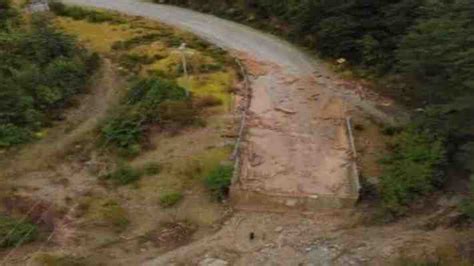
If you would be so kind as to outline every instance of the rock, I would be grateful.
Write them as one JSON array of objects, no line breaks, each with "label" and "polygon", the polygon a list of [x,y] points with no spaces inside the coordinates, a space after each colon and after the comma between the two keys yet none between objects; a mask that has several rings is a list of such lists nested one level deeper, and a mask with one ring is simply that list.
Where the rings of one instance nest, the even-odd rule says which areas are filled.
[{"label": "rock", "polygon": [[199,265],[200,266],[225,266],[230,264],[226,261],[221,259],[215,258],[206,258],[200,262]]},{"label": "rock", "polygon": [[275,232],[279,233],[283,231],[283,227],[280,226],[276,228],[275,231]]}]

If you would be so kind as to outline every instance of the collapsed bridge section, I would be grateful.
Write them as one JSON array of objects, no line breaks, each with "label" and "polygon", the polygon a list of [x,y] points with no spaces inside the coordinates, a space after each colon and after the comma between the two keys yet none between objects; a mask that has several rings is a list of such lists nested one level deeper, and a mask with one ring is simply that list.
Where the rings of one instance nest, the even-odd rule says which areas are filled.
[{"label": "collapsed bridge section", "polygon": [[231,201],[236,209],[263,211],[285,211],[289,210],[310,211],[332,208],[344,208],[353,206],[358,199],[359,193],[359,180],[355,159],[355,153],[350,122],[346,113],[346,104],[344,100],[319,89],[317,80],[313,77],[305,77],[289,76],[282,66],[259,64],[247,59],[246,64],[250,68],[249,72],[253,73],[251,91],[251,98],[245,120],[245,133],[241,141],[240,154],[231,190]]}]

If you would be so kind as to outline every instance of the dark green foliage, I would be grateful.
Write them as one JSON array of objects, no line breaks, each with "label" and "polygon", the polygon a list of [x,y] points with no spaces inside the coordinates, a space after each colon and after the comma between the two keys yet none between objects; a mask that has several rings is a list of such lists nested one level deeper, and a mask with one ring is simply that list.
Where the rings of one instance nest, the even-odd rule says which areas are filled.
[{"label": "dark green foliage", "polygon": [[181,201],[183,197],[182,193],[178,192],[166,192],[161,195],[159,199],[161,207],[167,208],[171,207],[175,205],[180,201]]},{"label": "dark green foliage", "polygon": [[12,26],[18,22],[17,20],[18,12],[14,9],[11,6],[11,1],[9,0],[0,0],[0,31],[10,30]]},{"label": "dark green foliage", "polygon": [[56,15],[73,18],[75,20],[86,20],[93,23],[111,22],[112,23],[123,23],[123,20],[113,14],[106,12],[102,11],[98,11],[77,6],[67,6],[58,1],[54,1],[49,4],[51,9]]},{"label": "dark green foliage", "polygon": [[81,92],[87,82],[89,75],[98,67],[100,59],[97,54],[91,55],[77,44],[75,39],[57,30],[51,25],[49,15],[33,15],[30,29],[26,30],[22,28],[7,32],[0,32],[0,89],[0,147],[7,147],[28,141],[33,132],[48,124],[56,111],[63,107],[67,106],[71,97]]},{"label": "dark green foliage", "polygon": [[110,180],[114,182],[117,185],[127,185],[135,182],[139,180],[142,175],[142,172],[136,169],[135,169],[128,165],[123,164],[118,166],[118,167],[115,171],[108,174],[104,177],[106,180]]},{"label": "dark green foliage", "polygon": [[233,174],[233,167],[226,165],[220,165],[216,168],[206,177],[205,182],[206,187],[209,189],[215,199],[219,200],[223,200],[228,194]]},{"label": "dark green foliage", "polygon": [[37,225],[27,222],[23,222],[0,214],[0,238],[2,241],[0,244],[1,248],[13,247],[19,245],[30,242],[36,239],[38,235],[38,229]]},{"label": "dark green foliage", "polygon": [[461,206],[462,211],[471,219],[474,220],[474,175],[471,176],[470,192],[470,196],[466,199],[463,202]]},{"label": "dark green foliage", "polygon": [[189,97],[184,88],[180,87],[176,83],[155,77],[146,79],[142,79],[135,83],[129,91],[124,99],[124,106],[120,109],[114,111],[114,115],[110,116],[105,122],[101,129],[103,139],[106,144],[110,144],[132,154],[138,151],[146,129],[153,124],[158,124],[164,128],[169,126],[178,127],[186,126],[192,124],[196,117],[196,112],[190,103]]},{"label": "dark green foliage", "polygon": [[430,137],[428,134],[411,129],[404,132],[397,136],[396,140],[393,146],[393,151],[391,155],[383,161],[385,169],[384,174],[381,178],[381,192],[384,208],[393,214],[398,215],[403,214],[407,206],[411,203],[418,197],[426,194],[432,191],[443,183],[444,176],[442,170],[446,154],[443,141],[434,137]]},{"label": "dark green foliage", "polygon": [[120,60],[120,65],[129,70],[135,73],[139,73],[143,65],[145,65],[150,64],[156,61],[158,59],[154,57],[150,57],[146,55],[132,54],[125,54],[120,57],[119,62]]},{"label": "dark green foliage", "polygon": [[15,145],[24,143],[29,141],[31,137],[29,131],[11,124],[0,124],[0,148],[3,148]]},{"label": "dark green foliage", "polygon": [[128,149],[133,149],[133,145],[138,145],[141,140],[143,134],[144,128],[143,124],[144,120],[143,116],[138,114],[133,114],[127,113],[129,109],[125,109],[125,110],[118,112],[113,116],[107,119],[104,124],[101,130],[103,139],[107,145],[112,144],[119,148],[127,150]]}]

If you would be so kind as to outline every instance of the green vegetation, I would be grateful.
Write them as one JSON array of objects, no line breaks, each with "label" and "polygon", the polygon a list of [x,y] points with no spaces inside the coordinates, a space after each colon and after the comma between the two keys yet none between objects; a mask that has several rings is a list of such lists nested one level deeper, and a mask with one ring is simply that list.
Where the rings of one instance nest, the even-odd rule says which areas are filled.
[{"label": "green vegetation", "polygon": [[215,199],[219,200],[223,200],[228,194],[232,179],[233,173],[233,167],[226,165],[220,165],[213,170],[212,170],[210,174],[206,177],[205,182],[206,186],[210,191]]},{"label": "green vegetation", "polygon": [[0,82],[0,149],[27,142],[32,139],[33,133],[50,124],[57,117],[60,110],[68,106],[71,97],[82,92],[89,77],[99,64],[99,57],[95,54],[90,54],[78,45],[74,38],[55,29],[50,22],[50,18],[46,15],[34,15],[30,27],[25,27],[7,22],[14,18],[7,14],[14,14],[8,6],[8,2],[1,2],[0,7],[6,10],[6,17],[2,14],[0,18],[2,24],[8,24],[8,28],[0,28]]},{"label": "green vegetation", "polygon": [[55,14],[60,16],[69,17],[75,20],[86,20],[93,23],[100,23],[104,22],[117,23],[123,23],[123,20],[112,14],[107,12],[102,11],[98,11],[77,6],[67,6],[58,1],[54,1],[49,4],[51,9]]},{"label": "green vegetation", "polygon": [[140,149],[140,143],[143,138],[148,126],[154,124],[158,124],[164,128],[175,127],[179,128],[184,126],[191,125],[195,120],[197,114],[190,101],[190,97],[186,95],[185,89],[170,81],[154,77],[146,79],[142,79],[135,83],[128,92],[124,100],[124,105],[105,121],[101,131],[104,142],[108,145],[112,145],[134,156]]},{"label": "green vegetation", "polygon": [[159,200],[162,207],[167,208],[174,206],[183,199],[183,194],[180,192],[166,192],[161,195],[160,196]]},{"label": "green vegetation", "polygon": [[464,213],[469,217],[472,219],[474,219],[474,176],[471,176],[470,195],[470,197],[465,200],[462,204],[461,208]]},{"label": "green vegetation", "polygon": [[15,219],[2,215],[0,215],[0,238],[2,241],[0,244],[1,248],[13,247],[19,245],[30,242],[36,239],[38,235],[38,226],[32,223],[19,221]]},{"label": "green vegetation", "polygon": [[[236,20],[274,32],[317,52],[323,57],[330,59],[345,58],[353,71],[360,76],[375,79],[385,93],[411,108],[424,110],[415,114],[412,123],[406,126],[396,145],[394,152],[386,166],[381,189],[384,205],[390,210],[406,208],[414,199],[442,185],[443,175],[449,167],[464,169],[465,173],[452,178],[465,178],[474,172],[474,39],[469,37],[474,34],[474,2],[467,0],[384,0],[380,1],[338,0],[331,1],[315,0],[270,1],[266,0],[223,1],[218,4],[205,0],[168,0],[167,3],[182,5]],[[397,165],[410,166],[396,169]],[[392,134],[399,134],[398,129]]]},{"label": "green vegetation", "polygon": [[383,161],[385,168],[384,174],[381,178],[381,191],[384,207],[388,211],[395,215],[403,214],[407,205],[419,196],[425,195],[441,185],[444,178],[444,174],[442,168],[445,158],[444,142],[412,129],[404,132],[397,136],[392,148],[393,150],[391,155]]}]

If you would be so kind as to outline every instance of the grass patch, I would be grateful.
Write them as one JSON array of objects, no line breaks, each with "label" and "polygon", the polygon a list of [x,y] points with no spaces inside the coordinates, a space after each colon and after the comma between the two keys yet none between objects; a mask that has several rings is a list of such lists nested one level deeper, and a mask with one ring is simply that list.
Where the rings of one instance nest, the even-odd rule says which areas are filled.
[{"label": "grass patch", "polygon": [[224,109],[228,111],[232,103],[232,96],[229,92],[229,90],[232,86],[235,79],[235,75],[231,72],[214,72],[216,73],[197,75],[199,76],[190,76],[189,80],[185,79],[184,77],[178,78],[178,85],[191,89],[190,90],[197,98],[202,97],[212,97],[217,99],[221,102]]},{"label": "grass patch", "polygon": [[0,247],[5,248],[12,247],[33,241],[37,238],[38,234],[38,226],[34,224],[27,222],[22,222],[13,218],[2,215],[0,215],[0,238],[3,242],[0,242]]},{"label": "grass patch", "polygon": [[214,198],[220,201],[226,198],[228,194],[233,174],[233,167],[226,165],[219,165],[206,177],[205,182],[206,187],[208,188]]},{"label": "grass patch", "polygon": [[166,192],[162,194],[159,199],[160,203],[161,206],[165,208],[169,208],[174,206],[182,200],[183,196],[184,195],[180,192]]},{"label": "grass patch", "polygon": [[74,20],[58,17],[55,22],[65,31],[78,37],[79,40],[84,43],[89,48],[97,52],[106,53],[110,52],[113,44],[119,41],[133,37],[135,33],[124,25],[120,25],[105,23],[94,24],[84,20]]}]

